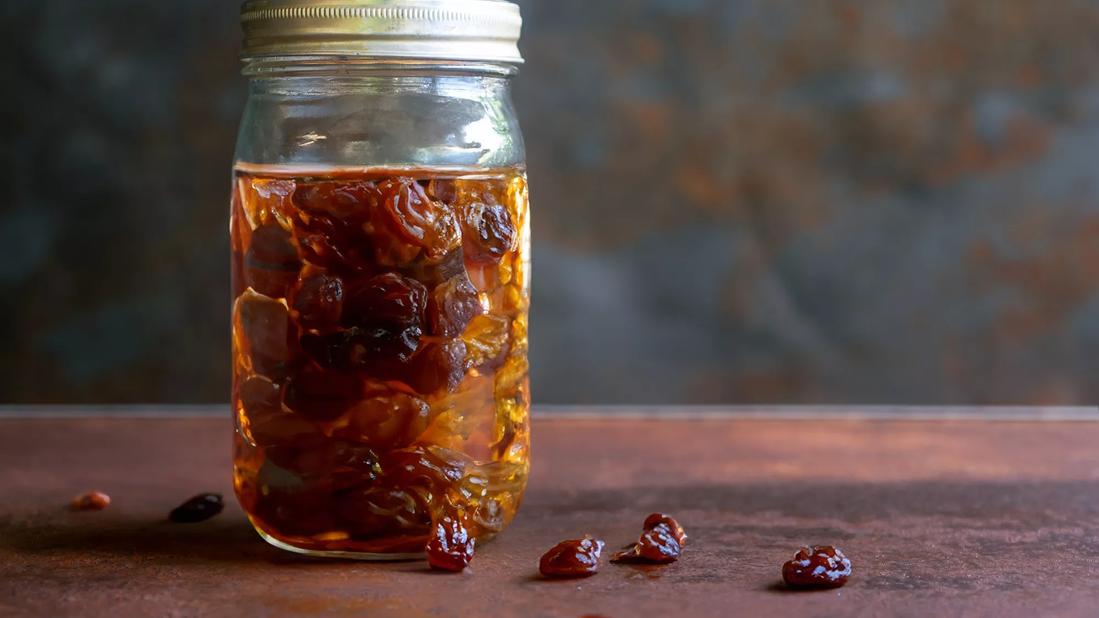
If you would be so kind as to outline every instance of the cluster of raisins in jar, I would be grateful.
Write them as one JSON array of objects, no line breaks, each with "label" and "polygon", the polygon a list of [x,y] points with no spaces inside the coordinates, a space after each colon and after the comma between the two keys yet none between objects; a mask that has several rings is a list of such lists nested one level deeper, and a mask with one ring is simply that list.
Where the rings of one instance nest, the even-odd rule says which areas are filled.
[{"label": "cluster of raisins in jar", "polygon": [[335,172],[316,178],[239,173],[232,216],[234,391],[238,430],[235,485],[245,509],[263,532],[297,546],[313,549],[382,552],[420,551],[437,530],[457,522],[473,538],[498,533],[514,514],[526,479],[528,390],[526,318],[528,301],[525,180],[518,170],[475,176],[440,177],[406,172]]}]

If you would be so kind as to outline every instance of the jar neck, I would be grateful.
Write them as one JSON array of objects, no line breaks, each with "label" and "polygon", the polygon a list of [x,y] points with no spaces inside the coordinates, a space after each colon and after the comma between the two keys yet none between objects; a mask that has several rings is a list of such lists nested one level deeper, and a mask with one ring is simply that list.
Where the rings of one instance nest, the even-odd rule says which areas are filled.
[{"label": "jar neck", "polygon": [[476,76],[510,78],[519,71],[516,65],[506,63],[408,59],[388,59],[342,56],[279,56],[271,57],[245,58],[242,73],[253,79],[289,77],[413,77]]}]

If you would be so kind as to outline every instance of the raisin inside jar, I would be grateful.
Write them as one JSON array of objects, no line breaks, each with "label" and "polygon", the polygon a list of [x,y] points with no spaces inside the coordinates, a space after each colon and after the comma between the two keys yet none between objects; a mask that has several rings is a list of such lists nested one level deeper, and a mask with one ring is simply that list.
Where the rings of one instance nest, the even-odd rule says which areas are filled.
[{"label": "raisin inside jar", "polygon": [[243,165],[237,168],[231,218],[233,293],[233,402],[237,428],[234,453],[236,494],[259,533],[276,545],[305,553],[392,557],[421,553],[444,518],[458,516],[472,539],[484,540],[501,531],[515,515],[527,478],[529,389],[526,352],[529,261],[525,172],[518,168],[460,173],[425,170],[343,169],[292,171]]}]

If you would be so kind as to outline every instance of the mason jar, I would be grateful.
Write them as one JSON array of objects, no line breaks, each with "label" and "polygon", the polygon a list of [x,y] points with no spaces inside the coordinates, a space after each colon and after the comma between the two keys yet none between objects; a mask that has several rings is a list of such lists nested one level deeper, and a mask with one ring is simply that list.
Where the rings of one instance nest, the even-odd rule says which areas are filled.
[{"label": "mason jar", "polygon": [[516,4],[496,0],[251,0],[242,6],[244,72],[250,87],[236,148],[231,205],[232,339],[235,492],[259,535],[278,547],[307,554],[382,559],[421,556],[434,528],[443,519],[480,541],[502,531],[515,515],[525,487],[529,465],[528,317],[530,274],[530,232],[523,142],[510,95],[510,83],[521,61],[517,46],[521,20]]}]

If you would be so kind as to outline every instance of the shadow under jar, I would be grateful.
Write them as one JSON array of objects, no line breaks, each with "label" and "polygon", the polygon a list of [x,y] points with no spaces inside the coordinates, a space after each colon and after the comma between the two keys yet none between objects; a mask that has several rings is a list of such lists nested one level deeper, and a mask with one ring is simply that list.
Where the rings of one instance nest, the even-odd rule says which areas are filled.
[{"label": "shadow under jar", "polygon": [[318,1],[248,1],[243,8],[245,74],[250,77],[250,92],[238,139],[231,205],[234,485],[239,501],[262,537],[278,547],[307,554],[397,560],[422,555],[434,521],[445,516],[458,518],[481,541],[503,530],[514,516],[525,488],[529,465],[527,322],[529,299],[529,217],[523,143],[508,91],[518,63],[519,11],[513,4],[494,0],[431,2],[343,2],[338,12]]}]

